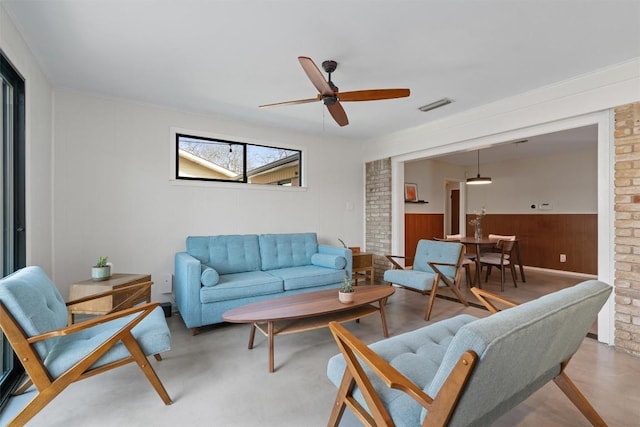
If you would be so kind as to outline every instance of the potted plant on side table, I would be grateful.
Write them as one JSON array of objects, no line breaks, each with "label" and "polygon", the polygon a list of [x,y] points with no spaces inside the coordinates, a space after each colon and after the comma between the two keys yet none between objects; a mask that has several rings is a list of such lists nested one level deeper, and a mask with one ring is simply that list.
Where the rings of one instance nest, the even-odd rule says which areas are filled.
[{"label": "potted plant on side table", "polygon": [[91,276],[93,281],[102,281],[108,279],[111,275],[111,266],[107,264],[108,257],[100,256],[95,266],[92,267]]},{"label": "potted plant on side table", "polygon": [[353,302],[354,292],[355,291],[352,285],[352,280],[346,277],[343,280],[342,286],[339,292],[339,298],[340,302],[345,304]]}]

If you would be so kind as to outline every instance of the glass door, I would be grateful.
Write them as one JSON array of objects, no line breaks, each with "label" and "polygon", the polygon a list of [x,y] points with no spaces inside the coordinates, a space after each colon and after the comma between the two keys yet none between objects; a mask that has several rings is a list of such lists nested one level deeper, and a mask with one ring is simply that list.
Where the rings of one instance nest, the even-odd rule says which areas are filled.
[{"label": "glass door", "polygon": [[[0,77],[2,101],[0,105],[0,134],[2,145],[0,152],[0,164],[2,168],[0,175],[0,200],[2,204],[0,211],[0,278],[26,265],[25,230],[25,134],[24,81],[0,51]],[[4,405],[12,389],[21,377],[24,370],[4,336],[0,333],[0,405]]]}]

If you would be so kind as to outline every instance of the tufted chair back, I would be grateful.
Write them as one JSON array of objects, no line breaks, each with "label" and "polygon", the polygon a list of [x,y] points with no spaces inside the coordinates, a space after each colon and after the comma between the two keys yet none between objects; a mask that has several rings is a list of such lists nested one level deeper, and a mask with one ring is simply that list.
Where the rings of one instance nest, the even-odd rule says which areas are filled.
[{"label": "tufted chair back", "polygon": [[[30,266],[4,277],[0,283],[0,300],[15,319],[27,336],[31,337],[61,328],[66,326],[68,317],[67,308],[63,299],[56,287],[41,268],[37,266]],[[55,344],[58,338],[56,337],[35,344],[35,348],[42,359]]]}]

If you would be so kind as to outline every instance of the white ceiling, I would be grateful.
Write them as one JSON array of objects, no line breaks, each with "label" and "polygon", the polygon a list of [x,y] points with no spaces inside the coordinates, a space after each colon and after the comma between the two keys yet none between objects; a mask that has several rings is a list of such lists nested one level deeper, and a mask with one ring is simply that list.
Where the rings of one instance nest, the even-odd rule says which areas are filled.
[{"label": "white ceiling", "polygon": [[[183,110],[220,115],[291,130],[360,140],[408,128],[615,64],[640,57],[640,0],[573,0],[487,1],[436,0],[396,1],[262,0],[0,0],[55,87],[64,87]],[[340,64],[332,79],[344,91],[375,88],[409,87],[412,95],[407,99],[343,104],[351,123],[342,129],[335,124],[320,102],[259,110],[259,104],[316,96],[316,92],[297,62],[298,55],[311,56],[319,66],[323,60],[334,59]],[[455,103],[425,114],[416,108],[444,97],[452,98]]]},{"label": "white ceiling", "polygon": [[[480,150],[479,159],[480,164],[512,161],[516,159],[527,158],[538,158],[566,152],[581,150],[597,150],[597,136],[598,130],[596,124],[579,128],[539,135],[511,141],[507,141]],[[459,152],[437,157],[437,161],[462,166],[476,166],[478,162],[478,153],[476,149],[471,151]]]}]

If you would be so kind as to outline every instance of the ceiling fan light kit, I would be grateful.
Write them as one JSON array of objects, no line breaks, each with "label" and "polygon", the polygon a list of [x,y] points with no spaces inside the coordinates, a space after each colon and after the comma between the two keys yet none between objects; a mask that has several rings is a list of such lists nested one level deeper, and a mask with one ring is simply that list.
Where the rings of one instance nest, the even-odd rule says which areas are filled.
[{"label": "ceiling fan light kit", "polygon": [[480,185],[491,184],[493,180],[489,177],[483,177],[480,175],[479,166],[479,150],[477,150],[477,177],[467,178],[466,183],[468,185]]},{"label": "ceiling fan light kit", "polygon": [[322,62],[322,66],[324,70],[328,75],[328,79],[325,79],[321,72],[311,58],[303,56],[299,56],[298,59],[304,71],[311,82],[319,92],[315,98],[304,99],[260,105],[259,107],[268,107],[306,103],[322,101],[336,122],[341,126],[346,126],[349,122],[346,114],[340,102],[353,102],[390,99],[406,97],[410,96],[410,90],[405,88],[401,89],[375,89],[344,92],[340,92],[337,86],[332,82],[331,75],[336,69],[338,65],[336,61],[330,60]]}]

